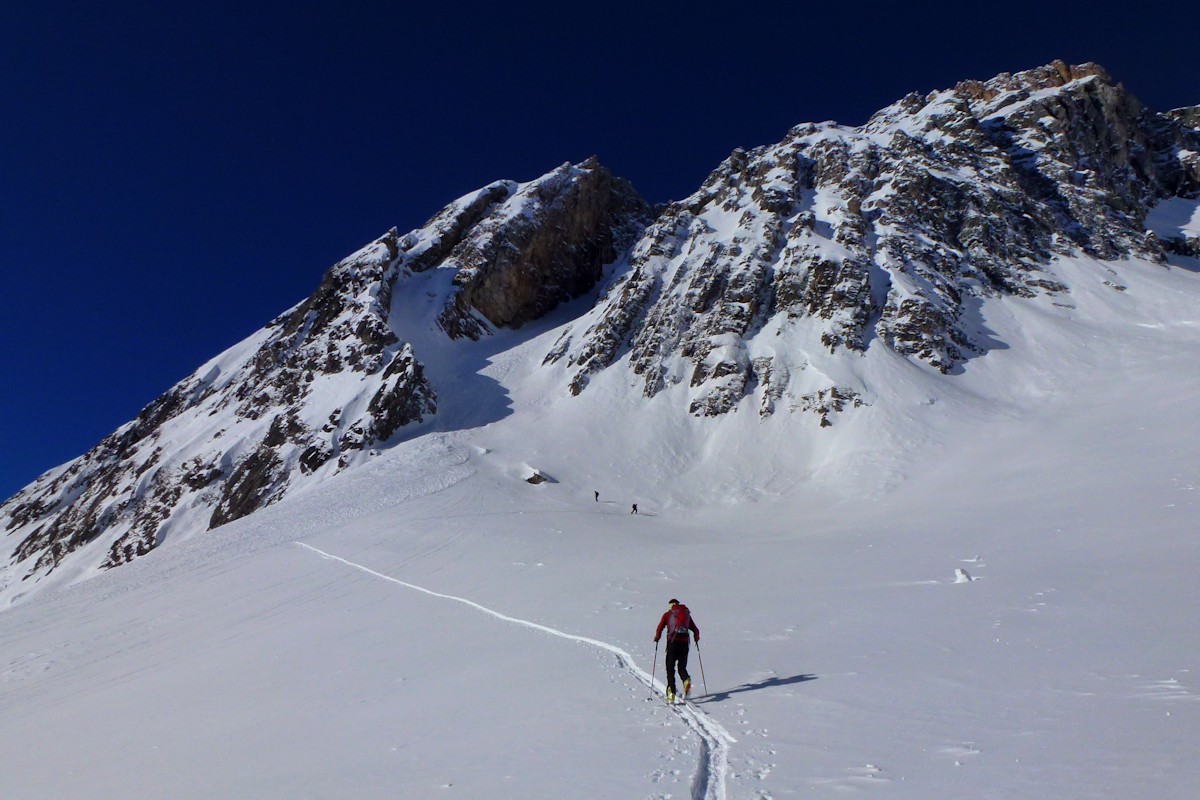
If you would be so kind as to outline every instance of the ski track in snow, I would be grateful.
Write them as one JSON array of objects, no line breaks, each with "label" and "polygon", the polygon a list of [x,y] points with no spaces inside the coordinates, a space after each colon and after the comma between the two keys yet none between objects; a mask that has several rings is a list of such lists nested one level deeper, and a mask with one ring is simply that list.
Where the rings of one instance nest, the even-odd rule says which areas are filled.
[{"label": "ski track in snow", "polygon": [[[702,745],[700,763],[694,776],[691,793],[693,800],[726,800],[725,782],[727,771],[729,745],[737,741],[726,729],[706,714],[688,703],[670,706],[699,737]],[[465,598],[438,592],[380,573],[365,566],[326,552],[302,542],[294,543],[328,560],[336,561],[376,577],[431,596],[463,604],[503,621],[531,628],[561,638],[590,645],[614,654],[620,666],[648,687],[661,694],[666,689],[652,679],[650,674],[638,667],[633,656],[621,648],[607,642],[573,634],[527,620],[506,615]]]}]

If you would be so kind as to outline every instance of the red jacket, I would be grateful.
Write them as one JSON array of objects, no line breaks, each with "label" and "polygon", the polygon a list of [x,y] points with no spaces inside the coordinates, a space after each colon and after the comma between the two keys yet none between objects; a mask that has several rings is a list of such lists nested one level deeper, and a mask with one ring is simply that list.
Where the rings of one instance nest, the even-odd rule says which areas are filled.
[{"label": "red jacket", "polygon": [[668,641],[675,640],[687,641],[688,630],[693,631],[697,643],[699,639],[699,630],[691,616],[690,611],[685,604],[677,604],[663,614],[657,627],[655,633],[654,641],[658,641],[672,614],[680,610],[688,617],[686,626],[668,632]]}]

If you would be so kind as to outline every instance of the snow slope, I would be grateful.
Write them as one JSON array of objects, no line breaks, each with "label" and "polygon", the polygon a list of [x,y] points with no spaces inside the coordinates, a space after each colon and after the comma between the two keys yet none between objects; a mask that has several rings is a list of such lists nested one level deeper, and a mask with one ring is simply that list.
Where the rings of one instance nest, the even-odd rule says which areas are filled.
[{"label": "snow slope", "polygon": [[1167,199],[1159,203],[1147,218],[1145,227],[1163,238],[1187,237],[1200,238],[1200,200],[1177,197]]},{"label": "snow slope", "polygon": [[[1052,267],[1073,288],[1070,295],[984,302],[981,321],[999,345],[955,376],[943,376],[876,347],[844,366],[875,391],[868,404],[819,429],[809,415],[687,417],[668,396],[642,400],[617,369],[600,375],[578,399],[561,390],[569,376],[538,365],[559,331],[555,321],[438,354],[477,364],[478,405],[450,410],[437,429],[239,521],[0,613],[0,797],[162,798],[431,797],[777,798],[858,795],[885,798],[1192,798],[1200,778],[1200,663],[1197,507],[1200,380],[1200,264],[1176,258],[1172,265],[1063,259]],[[653,626],[672,595],[690,604],[703,637],[690,665],[703,693],[692,708],[669,708],[650,692]],[[551,480],[535,486],[524,481],[536,468]]]}]

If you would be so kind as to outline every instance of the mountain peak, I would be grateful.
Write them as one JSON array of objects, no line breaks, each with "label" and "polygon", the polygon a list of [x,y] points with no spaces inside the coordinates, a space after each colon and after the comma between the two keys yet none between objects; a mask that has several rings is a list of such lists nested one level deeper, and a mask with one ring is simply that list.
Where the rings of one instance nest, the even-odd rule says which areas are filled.
[{"label": "mountain peak", "polygon": [[[298,483],[334,474],[362,461],[406,428],[410,430],[438,412],[438,395],[412,342],[402,339],[398,330],[428,341],[487,336],[495,328],[516,328],[594,287],[604,266],[639,235],[650,210],[632,187],[591,158],[577,165],[567,163],[529,182],[496,181],[448,205],[422,227],[401,236],[395,228],[329,268],[313,294],[179,383],[88,453],[38,479],[0,508],[0,520],[16,544],[8,577],[48,576],[69,556],[93,569],[117,566],[150,551],[167,539],[223,525],[279,500]],[[393,319],[397,297],[408,319]]]},{"label": "mountain peak", "polygon": [[1082,254],[1105,259],[1133,257],[1162,262],[1165,248],[1143,225],[1148,209],[1163,198],[1193,193],[1200,182],[1194,158],[1200,139],[1176,117],[1152,114],[1096,65],[1057,63],[925,95],[909,94],[855,129],[826,124],[797,126],[778,144],[733,152],[694,195],[666,209],[631,253],[629,269],[587,317],[563,333],[546,361],[565,365],[571,393],[580,393],[596,375],[627,356],[648,398],[679,386],[693,415],[731,412],[753,396],[760,415],[785,407],[815,411],[826,425],[832,413],[867,396],[867,386],[842,367],[813,368],[841,351],[861,354],[874,342],[947,374],[990,349],[990,338],[977,318],[984,298],[1058,296],[1070,289],[1053,271],[1056,259]]},{"label": "mountain peak", "polygon": [[1093,62],[1087,62],[1077,65],[1070,65],[1060,60],[1054,60],[1050,64],[1014,73],[1002,73],[986,81],[970,80],[961,81],[954,88],[955,92],[964,95],[973,100],[989,101],[1004,92],[1033,91],[1062,87],[1072,82],[1096,76],[1106,83],[1112,84],[1112,79],[1103,67]]},{"label": "mountain peak", "polygon": [[494,184],[489,189],[453,204],[428,226],[440,230],[436,246],[424,248],[417,257],[406,260],[404,266],[419,273],[439,266],[454,269],[454,294],[438,318],[438,324],[450,337],[476,339],[487,334],[489,326],[516,328],[547,313],[550,309],[589,290],[599,279],[603,265],[610,262],[637,236],[649,218],[649,207],[626,180],[613,176],[594,156],[575,166],[568,162],[538,178],[523,184]]}]

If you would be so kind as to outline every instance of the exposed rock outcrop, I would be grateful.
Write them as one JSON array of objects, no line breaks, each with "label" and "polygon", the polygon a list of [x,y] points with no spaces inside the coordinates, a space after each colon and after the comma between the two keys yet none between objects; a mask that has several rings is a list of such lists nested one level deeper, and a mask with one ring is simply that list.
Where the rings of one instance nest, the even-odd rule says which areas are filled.
[{"label": "exposed rock outcrop", "polygon": [[[357,424],[366,430],[359,447],[385,440],[401,427],[432,413],[436,397],[409,346],[400,343],[388,324],[390,292],[399,253],[394,231],[331,268],[314,294],[260,332],[203,367],[146,407],[138,416],[79,459],[40,478],[3,506],[6,529],[23,534],[12,558],[18,562],[30,562],[29,573],[53,570],[67,555],[101,538],[104,542],[102,566],[116,566],[152,550],[170,528],[186,532],[226,524],[282,497],[297,473],[312,473],[324,463],[314,453],[337,454],[344,429],[321,424],[340,414],[341,406],[364,406]],[[369,387],[379,386],[370,402],[357,400]]]},{"label": "exposed rock outcrop", "polygon": [[[1147,210],[1164,197],[1195,195],[1198,189],[1195,154],[1200,148],[1191,110],[1153,114],[1095,64],[1072,66],[1056,62],[1031,71],[960,83],[951,90],[907,96],[854,129],[829,124],[797,126],[780,144],[734,152],[691,197],[668,206],[633,248],[626,272],[590,314],[566,331],[545,359],[568,366],[571,393],[582,392],[592,377],[625,357],[648,398],[680,383],[690,387],[689,411],[704,416],[725,413],[756,392],[758,413],[772,414],[786,396],[791,408],[804,408],[813,392],[852,397],[854,387],[820,386],[820,376],[805,375],[803,347],[861,352],[874,341],[946,373],[989,347],[972,311],[985,296],[1058,294],[1067,290],[1047,269],[1056,256],[1082,252],[1100,258],[1163,258],[1163,245],[1144,229]],[[794,345],[781,355],[775,343],[781,335]]]},{"label": "exposed rock outcrop", "polygon": [[486,332],[479,318],[496,327],[516,328],[589,291],[600,279],[602,266],[615,260],[620,250],[628,246],[648,221],[649,208],[626,181],[615,177],[592,158],[577,166],[567,164],[537,180],[514,190],[470,228],[455,226],[460,235],[447,250],[448,238],[439,242],[444,252],[435,263],[423,257],[422,267],[451,263],[456,269],[454,284],[458,290],[439,317],[439,324],[453,337],[477,338]]}]

